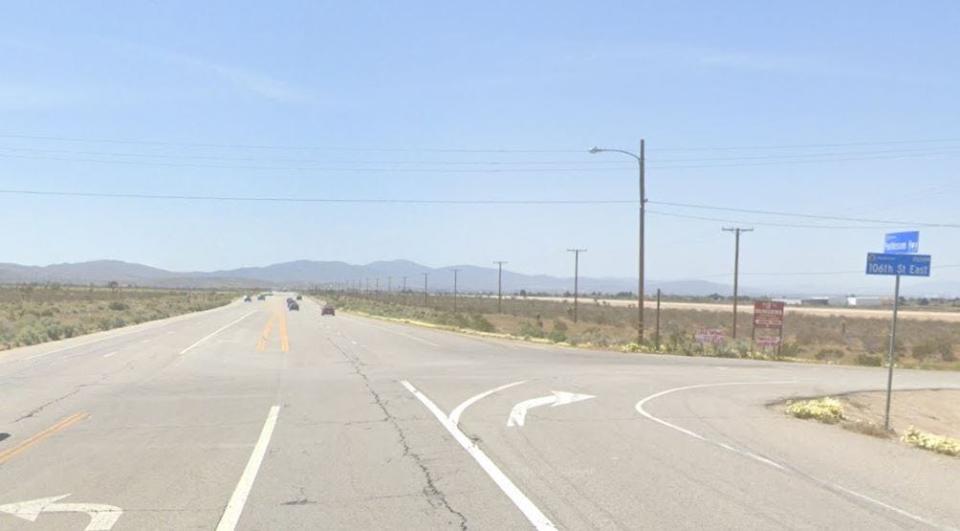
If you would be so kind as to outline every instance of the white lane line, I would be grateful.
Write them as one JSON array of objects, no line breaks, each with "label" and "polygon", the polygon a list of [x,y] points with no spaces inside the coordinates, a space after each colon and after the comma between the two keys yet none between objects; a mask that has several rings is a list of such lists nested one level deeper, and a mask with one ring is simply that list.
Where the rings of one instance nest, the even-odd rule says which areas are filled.
[{"label": "white lane line", "polygon": [[527,380],[509,383],[480,393],[470,398],[463,402],[454,409],[449,416],[449,420],[456,426],[458,426],[460,418],[465,410],[474,403],[492,394],[527,382]]},{"label": "white lane line", "polygon": [[638,412],[648,419],[679,432],[698,440],[708,443],[775,468],[785,473],[791,473],[803,476],[831,491],[845,493],[852,496],[928,526],[935,528],[954,531],[955,527],[943,526],[915,514],[860,493],[830,482],[816,478],[787,465],[781,464],[745,449],[735,447],[726,443],[712,440],[691,430],[678,426],[660,418],[654,416],[645,410],[644,405],[650,401],[668,394],[687,390],[727,386],[793,384],[797,381],[775,381],[755,382],[733,382],[692,385],[668,389],[648,396],[639,401],[635,407]]},{"label": "white lane line", "polygon": [[108,358],[113,356],[119,352],[117,351],[114,351],[107,353],[102,356],[104,358]]},{"label": "white lane line", "polygon": [[219,333],[236,324],[257,312],[254,310],[218,329],[197,341],[180,352],[181,356]]},{"label": "white lane line", "polygon": [[[142,332],[146,332],[201,315],[228,308],[231,305],[227,305],[197,312],[189,313],[155,321],[130,326],[134,329],[124,331],[123,328],[98,332],[89,335],[97,337],[85,342],[73,344],[24,358],[19,359],[5,360],[0,363],[7,363],[19,361],[27,361],[70,350]],[[168,331],[167,335],[177,333],[176,331]]]},{"label": "white lane line", "polygon": [[470,439],[427,397],[408,382],[404,380],[400,383],[419,400],[438,420],[441,424],[481,467],[522,513],[537,530],[556,530],[555,526],[536,506],[500,469],[478,446]]},{"label": "white lane line", "polygon": [[650,401],[668,394],[693,389],[728,386],[753,385],[768,385],[797,383],[793,381],[772,381],[768,382],[733,382],[691,385],[669,389],[648,396],[639,401],[635,407],[638,412],[648,419],[698,440],[706,442],[755,460],[769,466],[782,470],[787,470],[783,466],[773,461],[749,451],[733,447],[724,443],[711,440],[691,430],[679,426],[654,416],[644,409],[644,405]]},{"label": "white lane line", "polygon": [[223,513],[216,529],[218,531],[233,531],[236,527],[263,460],[273,432],[277,422],[280,406],[276,405],[271,407],[257,442],[237,485]]}]

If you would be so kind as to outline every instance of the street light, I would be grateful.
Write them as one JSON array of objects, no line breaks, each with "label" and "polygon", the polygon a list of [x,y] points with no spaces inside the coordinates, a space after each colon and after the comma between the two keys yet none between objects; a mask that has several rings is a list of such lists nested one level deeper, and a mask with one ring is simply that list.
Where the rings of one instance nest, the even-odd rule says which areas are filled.
[{"label": "street light", "polygon": [[592,154],[611,152],[620,153],[632,157],[638,162],[639,172],[639,220],[638,279],[638,343],[642,344],[644,337],[644,255],[645,215],[645,205],[647,201],[645,193],[645,142],[641,138],[639,154],[619,149],[609,149],[594,147],[588,151]]}]

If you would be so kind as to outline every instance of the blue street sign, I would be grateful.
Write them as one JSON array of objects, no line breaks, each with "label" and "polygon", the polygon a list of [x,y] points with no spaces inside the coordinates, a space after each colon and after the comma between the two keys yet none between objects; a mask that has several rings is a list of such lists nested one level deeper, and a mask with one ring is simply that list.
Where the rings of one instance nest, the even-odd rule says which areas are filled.
[{"label": "blue street sign", "polygon": [[866,274],[871,275],[888,275],[919,276],[926,277],[930,276],[931,255],[907,254],[868,253],[866,265]]},{"label": "blue street sign", "polygon": [[908,231],[909,232],[886,233],[885,238],[884,253],[891,254],[915,254],[919,252],[919,231]]}]

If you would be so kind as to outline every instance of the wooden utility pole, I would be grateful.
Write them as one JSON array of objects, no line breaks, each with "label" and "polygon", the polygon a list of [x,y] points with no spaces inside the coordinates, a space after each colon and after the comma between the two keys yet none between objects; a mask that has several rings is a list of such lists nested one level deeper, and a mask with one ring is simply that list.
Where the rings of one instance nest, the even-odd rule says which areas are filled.
[{"label": "wooden utility pole", "polygon": [[751,228],[729,227],[725,227],[721,229],[726,232],[731,232],[735,234],[735,260],[733,292],[733,311],[732,334],[732,338],[736,340],[737,334],[738,302],[738,288],[739,266],[740,242],[741,233],[755,230]]},{"label": "wooden utility pole", "polygon": [[579,256],[581,252],[586,252],[586,249],[578,249],[569,249],[566,251],[574,253],[575,257],[575,266],[574,289],[574,308],[573,319],[575,323],[578,321],[578,278]]}]

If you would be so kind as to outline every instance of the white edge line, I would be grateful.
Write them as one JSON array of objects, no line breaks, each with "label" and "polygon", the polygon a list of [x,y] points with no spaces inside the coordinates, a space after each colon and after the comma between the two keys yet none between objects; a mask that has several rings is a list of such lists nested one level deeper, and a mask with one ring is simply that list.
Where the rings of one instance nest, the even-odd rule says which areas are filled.
[{"label": "white edge line", "polygon": [[233,531],[238,522],[263,460],[273,432],[277,422],[280,405],[275,405],[270,408],[268,415],[256,444],[237,485],[224,511],[216,528],[217,531]]},{"label": "white edge line", "polygon": [[450,413],[449,418],[453,425],[458,426],[460,418],[466,409],[478,401],[492,394],[527,382],[526,380],[509,383],[480,393],[466,400],[459,405]]},{"label": "white edge line", "polygon": [[500,469],[478,446],[464,434],[458,428],[432,401],[408,382],[404,380],[400,383],[419,400],[438,420],[441,424],[481,467],[522,513],[537,530],[556,530],[555,526],[535,505]]},{"label": "white edge line", "polygon": [[181,351],[180,355],[186,354],[188,352],[219,333],[236,324],[257,312],[254,310],[207,335]]},{"label": "white edge line", "polygon": [[[744,449],[738,448],[728,444],[709,439],[697,433],[654,416],[645,410],[643,406],[649,401],[671,393],[694,389],[726,386],[749,385],[762,385],[793,384],[797,381],[768,381],[764,382],[733,382],[692,385],[668,389],[648,396],[640,400],[635,407],[638,412],[648,419],[691,437],[749,458],[787,473],[796,471],[769,459]],[[923,524],[936,528],[950,530],[955,528],[942,526],[922,517],[868,496],[832,483],[809,476],[808,477],[817,483],[828,488],[837,490]]]},{"label": "white edge line", "polygon": [[[36,354],[28,357],[3,361],[2,363],[9,363],[19,361],[28,361],[54,354],[138,333],[152,330],[203,314],[227,308],[234,303],[196,312],[191,312],[156,320],[118,328],[91,333],[91,340],[79,343],[67,345],[56,349]],[[60,341],[69,341],[73,339],[78,339],[85,336],[79,336],[75,338],[65,339]],[[176,331],[169,331],[168,334],[176,333]]]}]

